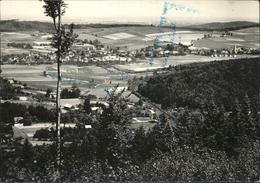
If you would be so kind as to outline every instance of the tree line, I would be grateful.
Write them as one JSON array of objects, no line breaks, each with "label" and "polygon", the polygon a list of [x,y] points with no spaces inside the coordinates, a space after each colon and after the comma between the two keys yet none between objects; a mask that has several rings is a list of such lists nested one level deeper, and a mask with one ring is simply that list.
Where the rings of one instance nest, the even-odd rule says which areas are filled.
[{"label": "tree line", "polygon": [[162,108],[188,107],[194,109],[201,108],[205,104],[212,100],[219,106],[223,105],[227,111],[230,111],[232,104],[235,99],[242,100],[247,94],[251,101],[258,101],[260,79],[259,74],[260,65],[259,58],[249,58],[251,59],[222,61],[215,61],[207,63],[199,63],[183,65],[179,65],[174,67],[170,67],[167,72],[150,78],[146,81],[142,82],[138,87],[138,92],[152,101],[162,105]]},{"label": "tree line", "polygon": [[[69,128],[61,131],[61,164],[60,175],[56,174],[54,163],[56,158],[56,143],[50,145],[32,146],[27,140],[23,144],[17,143],[18,139],[14,139],[10,136],[1,141],[1,181],[69,181],[102,182],[115,181],[119,182],[128,181],[223,181],[254,181],[259,180],[260,147],[259,136],[259,115],[256,108],[246,95],[241,101],[235,100],[232,105],[232,111],[227,113],[223,106],[219,107],[212,101],[204,105],[202,109],[177,108],[174,114],[175,118],[171,119],[162,114],[158,117],[159,122],[152,128],[148,130],[142,127],[135,129],[131,128],[130,120],[132,111],[127,106],[128,99],[112,91],[108,100],[109,106],[102,106],[103,113],[91,115],[84,111],[72,117],[76,119],[76,128]],[[55,130],[49,130],[48,138],[55,139]],[[92,129],[86,129],[84,124],[92,124]],[[7,152],[3,145],[13,150]],[[42,132],[38,131],[39,136]]]}]

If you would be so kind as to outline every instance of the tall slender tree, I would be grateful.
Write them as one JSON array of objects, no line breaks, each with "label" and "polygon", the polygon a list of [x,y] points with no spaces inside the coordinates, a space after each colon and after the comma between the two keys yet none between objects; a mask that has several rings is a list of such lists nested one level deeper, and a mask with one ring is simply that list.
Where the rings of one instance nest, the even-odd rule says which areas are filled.
[{"label": "tall slender tree", "polygon": [[56,100],[56,105],[57,119],[56,123],[57,141],[57,169],[59,170],[61,163],[61,141],[60,130],[61,110],[60,101],[61,85],[62,79],[60,69],[62,61],[62,57],[64,57],[68,52],[70,48],[77,36],[73,32],[73,24],[71,24],[69,29],[68,32],[62,24],[61,21],[62,16],[65,14],[65,10],[67,6],[63,0],[43,0],[44,4],[43,7],[45,11],[44,14],[52,19],[55,33],[54,33],[52,41],[52,46],[56,49],[57,69],[57,79]]},{"label": "tall slender tree", "polygon": [[[2,48],[0,45],[0,75],[1,77],[2,69]],[[0,33],[0,43],[2,43],[1,36],[2,38],[1,31]]]}]

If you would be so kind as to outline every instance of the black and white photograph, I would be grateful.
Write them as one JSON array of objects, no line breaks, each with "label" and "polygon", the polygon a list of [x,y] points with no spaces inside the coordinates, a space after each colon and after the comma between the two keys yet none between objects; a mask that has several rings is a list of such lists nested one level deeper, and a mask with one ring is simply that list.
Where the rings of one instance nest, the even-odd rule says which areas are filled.
[{"label": "black and white photograph", "polygon": [[129,183],[159,183],[248,182],[260,183],[260,30],[259,17],[260,2],[256,0],[0,0],[0,183],[41,182],[50,183],[54,182]]}]

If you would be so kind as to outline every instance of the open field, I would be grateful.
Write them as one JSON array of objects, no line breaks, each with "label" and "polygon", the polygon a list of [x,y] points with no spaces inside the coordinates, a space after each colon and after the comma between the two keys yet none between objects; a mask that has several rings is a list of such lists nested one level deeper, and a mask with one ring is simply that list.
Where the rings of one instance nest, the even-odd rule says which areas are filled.
[{"label": "open field", "polygon": [[[237,57],[233,58],[235,57],[229,58],[231,57],[212,57],[196,55],[188,55],[186,56],[171,56],[167,58],[167,64],[163,66],[166,67],[167,67],[170,65],[174,66],[177,65],[187,64],[196,62],[197,63],[202,62],[206,62],[218,60],[236,59],[239,58],[256,57],[258,56],[241,55],[237,55]],[[115,65],[115,67],[126,72],[143,72],[148,70],[149,71],[161,68],[163,63],[162,60],[164,58],[155,58],[152,67],[150,64],[149,66],[148,60],[144,62],[128,64],[126,65]]]},{"label": "open field", "polygon": [[[134,77],[139,77],[147,75],[145,74],[151,75],[152,72],[145,73],[147,70],[152,71],[152,70],[160,68],[162,62],[159,58],[155,58],[153,66],[149,65],[147,60],[145,61],[140,61],[139,63],[135,63],[123,65],[118,65],[106,67],[90,66],[86,66],[80,67],[72,65],[63,65],[61,69],[62,73],[63,80],[62,84],[62,88],[66,88],[71,87],[75,82],[82,92],[83,95],[92,94],[96,95],[98,97],[105,97],[106,95],[105,89],[112,87],[118,84],[122,87],[128,86],[127,81]],[[11,79],[15,79],[27,84],[27,85],[45,90],[49,88],[55,89],[57,80],[56,77],[56,65],[54,64],[52,65],[3,65],[2,68],[3,71],[2,76]],[[219,57],[221,58],[212,57],[214,58],[203,56],[188,55],[186,56],[174,56],[168,57],[168,61],[165,67],[167,67],[170,65],[175,65],[192,63],[197,62],[205,62],[217,60],[233,59],[235,58]],[[250,57],[251,56],[245,55],[238,55],[236,58]],[[48,71],[48,76],[44,76],[43,73],[44,71]]]},{"label": "open field", "polygon": [[[149,35],[150,34],[156,34],[162,32],[169,32],[172,30],[169,28],[163,28],[162,27],[160,31],[159,28],[146,26],[142,27],[136,26],[132,26],[128,27],[122,27],[100,28],[76,29],[75,33],[79,35],[78,39],[84,39],[93,40],[97,39],[103,43],[103,44],[108,45],[114,47],[121,47],[130,50],[140,49],[147,46],[152,45],[153,41]],[[47,41],[49,34],[45,34],[34,31],[24,31],[22,32],[11,32],[13,33],[5,32],[1,32],[1,46],[3,55],[7,54],[18,53],[28,53],[28,50],[22,49],[15,49],[7,46],[7,44],[12,42],[19,43],[32,43],[40,41]],[[146,38],[150,38],[147,41]]]},{"label": "open field", "polygon": [[230,31],[234,34],[232,36],[220,37],[211,38],[198,40],[194,42],[194,46],[200,48],[204,47],[209,48],[229,48],[234,47],[235,44],[240,47],[255,48],[259,48],[259,29],[256,27],[252,28],[250,28],[237,30],[235,31]]},{"label": "open field", "polygon": [[200,48],[229,48],[234,46],[235,43],[238,46],[244,46],[250,48],[259,48],[259,29],[256,27],[232,31],[233,35],[234,36],[220,37],[221,32],[213,32],[213,36],[216,38],[201,39],[207,31],[176,30],[173,40],[173,29],[164,27],[160,29],[157,27],[141,26],[143,27],[135,26],[130,26],[128,27],[121,27],[99,28],[79,29],[75,30],[78,35],[80,39],[91,39],[89,40],[97,39],[103,43],[110,46],[119,47],[123,47],[128,50],[133,50],[142,48],[153,44],[153,41],[157,35],[162,35],[160,39],[161,41],[166,43],[172,40],[176,43],[180,42],[187,45],[191,45],[191,41],[194,41],[194,46]]},{"label": "open field", "polygon": [[[173,33],[173,29],[169,28],[164,27],[164,28],[145,26],[130,26],[128,27],[120,27],[100,28],[78,29],[74,31],[79,35],[79,39],[97,39],[103,43],[115,47],[123,47],[128,50],[133,50],[143,48],[153,44],[153,41],[157,35],[162,35],[161,40],[163,42],[170,42],[172,38]],[[181,42],[185,44],[190,44],[192,40],[196,40],[203,37],[203,32],[199,31],[181,31],[177,30],[175,36],[174,42]]]},{"label": "open field", "polygon": [[[28,126],[23,126],[23,124],[15,124],[13,128],[14,132],[14,137],[18,137],[29,138],[31,141],[33,138],[33,137],[37,130],[51,128],[55,129],[55,123],[45,122],[47,123],[36,123],[32,125]],[[66,123],[65,126],[67,128],[75,128],[76,124],[74,123]],[[64,126],[64,124],[61,124],[62,129]],[[90,127],[91,129],[91,126],[88,125],[87,127],[89,128]]]},{"label": "open field", "polygon": [[[85,94],[89,93],[98,93],[101,97],[105,95],[104,90],[105,88],[114,86],[119,83],[122,86],[127,86],[127,80],[135,76],[140,77],[145,75],[144,71],[149,70],[151,71],[162,67],[162,63],[161,58],[155,58],[152,66],[148,64],[148,59],[144,60],[140,60],[136,63],[103,67],[93,66],[87,66],[81,67],[70,65],[63,65],[61,69],[63,79],[62,88],[69,87],[76,82],[78,86]],[[75,32],[79,35],[79,39],[87,39],[92,40],[97,39],[106,45],[109,45],[115,47],[124,47],[129,50],[140,49],[153,44],[153,41],[157,35],[162,35],[161,42],[168,42],[172,39],[173,33],[171,28],[161,28],[149,26],[123,26],[121,27],[95,28],[81,29],[76,29]],[[259,32],[258,28],[248,28],[235,31],[231,31],[234,36],[220,37],[218,32],[214,32],[214,38],[201,39],[206,32],[200,31],[176,30],[174,37],[174,42],[181,42],[189,45],[192,40],[196,40],[193,46],[200,48],[227,48],[234,47],[234,43],[238,46],[243,46],[252,48],[259,47]],[[55,89],[57,80],[56,73],[56,64],[52,65],[3,65],[3,76],[9,78],[13,78],[34,87],[44,89],[51,88]],[[32,43],[46,41],[50,34],[40,33],[36,31],[16,32],[11,33],[3,32],[1,34],[1,46],[3,54],[20,53],[28,52],[28,50],[22,49],[16,49],[7,47],[7,43],[11,42],[22,43]],[[195,62],[204,62],[216,60],[231,59],[224,57],[220,58],[191,55],[185,56],[172,56],[167,58],[167,62],[164,66],[183,64]],[[43,71],[48,71],[48,76],[43,75]],[[250,57],[248,56],[239,56],[236,58],[243,57]]]},{"label": "open field", "polygon": [[[233,34],[233,36],[221,37],[219,32],[214,32],[213,34],[214,38],[201,39],[207,31],[178,30],[178,28],[174,33],[171,27],[166,27],[162,28],[149,26],[123,26],[121,27],[95,28],[81,29],[76,29],[74,32],[80,36],[77,38],[84,40],[84,39],[93,40],[98,39],[102,43],[109,46],[114,47],[120,47],[129,50],[133,50],[140,49],[153,44],[153,41],[157,35],[161,35],[160,41],[166,43],[171,42],[172,40],[176,43],[180,42],[187,45],[191,45],[191,41],[194,41],[194,46],[200,48],[229,48],[234,46],[235,43],[238,46],[243,46],[251,48],[259,47],[259,31],[257,27],[231,31]],[[1,40],[2,38],[1,46],[3,54],[20,53],[28,52],[28,50],[20,49],[15,49],[7,47],[7,43],[13,42],[20,43],[33,43],[39,41],[47,41],[47,38],[51,35],[32,31],[14,32],[13,33],[3,32],[1,34]]]},{"label": "open field", "polygon": [[[118,84],[121,86],[127,86],[127,82],[128,78],[122,75],[124,74],[117,72],[111,73],[107,70],[101,67],[93,66],[89,66],[79,67],[71,65],[63,65],[61,69],[63,79],[62,84],[62,88],[66,88],[71,87],[73,83],[76,83],[83,93],[87,94],[88,92],[100,94],[99,96],[103,97],[107,93],[103,90],[107,87],[112,87]],[[2,76],[9,79],[13,79],[18,80],[30,86],[39,88],[45,90],[48,88],[56,89],[56,85],[57,79],[56,75],[57,73],[55,64],[51,65],[3,65],[2,68],[3,71]],[[47,70],[48,72],[49,76],[44,76],[43,72]],[[134,74],[127,76],[133,78]]]},{"label": "open field", "polygon": [[126,33],[122,32],[124,33],[116,33],[104,36],[102,37],[109,39],[115,40],[124,39],[135,37],[135,35],[130,34]]},{"label": "open field", "polygon": [[21,49],[10,47],[7,46],[8,43],[13,43],[11,42],[18,43],[28,43],[32,44],[36,42],[46,42],[49,34],[40,33],[36,31],[25,31],[23,32],[1,32],[1,47],[2,53],[3,55],[12,54],[16,54],[29,53],[29,50],[27,49]]}]

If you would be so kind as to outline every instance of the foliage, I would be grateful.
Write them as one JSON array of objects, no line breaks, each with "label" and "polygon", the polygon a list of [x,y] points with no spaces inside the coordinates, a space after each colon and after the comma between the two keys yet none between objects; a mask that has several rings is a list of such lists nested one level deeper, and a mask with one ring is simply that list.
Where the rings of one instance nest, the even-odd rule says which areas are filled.
[{"label": "foliage", "polygon": [[4,103],[0,103],[0,122],[11,122],[13,123],[14,121],[14,117],[23,116],[27,110],[26,107],[26,106],[19,104],[12,103],[6,102]]},{"label": "foliage", "polygon": [[91,98],[87,97],[84,102],[84,106],[83,107],[87,114],[91,114],[89,113],[93,110],[91,110],[90,99]]},{"label": "foliage", "polygon": [[0,31],[3,32],[9,32],[26,31],[38,31],[46,33],[46,32],[48,33],[53,32],[53,28],[50,23],[45,22],[31,21],[27,21],[9,20],[0,20]]},{"label": "foliage", "polygon": [[47,88],[46,93],[45,97],[46,95],[46,97],[50,97],[50,96],[53,91],[51,88]]},{"label": "foliage", "polygon": [[28,112],[26,112],[23,117],[23,118],[22,122],[24,126],[28,126],[32,125],[33,119],[30,113]]},{"label": "foliage", "polygon": [[39,106],[33,107],[35,106],[29,106],[28,109],[25,105],[19,104],[6,102],[4,103],[0,103],[0,122],[14,122],[14,117],[23,117],[26,113],[32,117],[31,119],[33,119],[33,122],[42,121],[46,122],[47,121],[54,121],[55,117],[55,114],[53,110],[49,110],[43,107],[44,106]]},{"label": "foliage", "polygon": [[[213,102],[205,105],[203,109],[199,111],[192,111],[187,109],[181,114],[179,114],[176,124],[175,135],[178,142],[180,146],[200,147],[220,151],[224,151],[227,155],[236,157],[240,154],[241,150],[249,144],[255,143],[260,137],[259,115],[249,112],[252,111],[256,111],[255,107],[250,104],[247,97],[245,97],[244,101],[241,101],[242,105],[236,100],[233,105],[233,111],[226,113],[223,107],[217,107]],[[243,110],[239,109],[242,108]]]},{"label": "foliage", "polygon": [[[130,128],[129,120],[131,116],[131,112],[126,106],[127,98],[123,97],[122,93],[114,91],[110,92],[109,106],[103,106],[103,113],[91,117],[85,113],[75,112],[68,115],[69,119],[77,118],[79,124],[83,122],[88,124],[92,123],[92,129],[85,129],[83,125],[77,125],[76,128],[67,128],[61,131],[63,145],[62,152],[62,166],[60,175],[55,174],[53,161],[55,161],[55,144],[31,147],[26,140],[23,145],[16,145],[13,155],[4,152],[2,157],[5,157],[2,162],[1,167],[7,167],[1,173],[2,181],[50,181],[75,182],[86,181],[84,182],[135,181],[139,182],[146,181],[160,181],[164,182],[169,181],[254,181],[259,179],[260,148],[259,141],[256,137],[257,130],[249,126],[244,128],[249,130],[240,131],[240,136],[243,132],[249,140],[250,137],[252,143],[239,144],[239,153],[235,156],[231,156],[225,152],[224,146],[227,139],[223,138],[221,134],[229,134],[229,137],[238,138],[231,133],[228,129],[235,131],[239,129],[230,121],[237,120],[237,112],[240,111],[241,116],[239,124],[247,117],[252,118],[253,124],[256,124],[256,114],[245,112],[255,110],[253,106],[246,96],[243,101],[234,102],[234,106],[238,106],[241,110],[235,107],[232,114],[223,113],[223,108],[219,108],[212,102],[204,106],[203,110],[192,111],[191,109],[180,110],[176,116],[176,129],[172,125],[173,121],[166,118],[163,114],[159,116],[159,123],[152,129],[146,132],[143,127],[136,130]],[[55,138],[55,131],[51,129],[49,130],[41,130],[36,133],[37,138],[51,140]],[[227,147],[232,146],[232,140]],[[248,109],[246,104],[250,104]],[[7,147],[11,148],[10,143]]]},{"label": "foliage", "polygon": [[78,98],[80,95],[80,89],[76,87],[78,86],[74,85],[73,85],[71,89],[66,88],[61,91],[61,98],[63,99],[74,98]]},{"label": "foliage", "polygon": [[30,106],[29,105],[28,110],[32,116],[38,117],[37,118],[38,120],[43,121],[54,121],[56,116],[55,117],[55,113],[54,110],[50,110],[42,106],[38,106],[34,107],[35,106]]},{"label": "foliage", "polygon": [[28,43],[15,43],[14,42],[6,44],[10,47],[18,48],[25,49],[33,49],[32,45]]},{"label": "foliage", "polygon": [[231,110],[232,103],[236,98],[240,100],[247,94],[251,100],[258,95],[259,82],[259,58],[250,58],[252,59],[223,61],[216,61],[207,63],[199,64],[180,65],[175,67],[167,73],[151,77],[146,83],[139,85],[139,91],[143,96],[147,97],[154,102],[161,104],[163,108],[180,107],[187,107],[195,109],[197,108],[201,108],[203,104],[208,103],[213,99],[219,107],[222,103],[226,110]]},{"label": "foliage", "polygon": [[8,80],[1,77],[0,78],[0,98],[5,99],[3,100],[7,100],[15,97],[15,95],[18,91],[18,88],[15,87],[10,84]]}]

